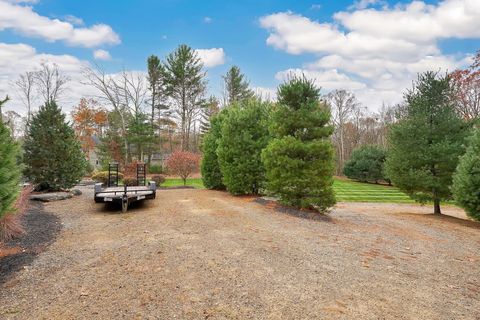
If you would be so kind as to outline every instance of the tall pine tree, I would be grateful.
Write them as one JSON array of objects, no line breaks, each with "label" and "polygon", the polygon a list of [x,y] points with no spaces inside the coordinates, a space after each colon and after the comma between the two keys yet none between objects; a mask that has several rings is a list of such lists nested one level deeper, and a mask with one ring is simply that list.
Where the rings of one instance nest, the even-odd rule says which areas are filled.
[{"label": "tall pine tree", "polygon": [[245,79],[245,75],[241,73],[240,67],[234,66],[225,74],[227,75],[223,76],[225,89],[225,105],[229,105],[235,102],[240,102],[240,101],[249,99],[254,97],[253,91],[249,87],[249,82]]},{"label": "tall pine tree", "polygon": [[405,117],[396,124],[392,126],[389,137],[390,147],[386,163],[386,173],[393,183],[413,199],[422,203],[429,201],[434,202],[434,214],[441,214],[440,202],[451,198],[452,175],[464,150],[464,143],[467,132],[466,125],[455,112],[451,97],[451,86],[449,77],[442,77],[433,72],[427,72],[419,75],[413,89],[406,93],[406,106]]},{"label": "tall pine tree", "polygon": [[81,144],[77,139],[73,130],[65,120],[65,116],[57,105],[55,101],[51,101],[40,107],[41,108],[32,119],[24,145],[25,176],[34,184],[37,190],[43,190],[54,191],[71,188],[80,180],[85,172],[86,166],[85,156],[81,149]]},{"label": "tall pine tree", "polygon": [[302,208],[314,208],[323,211],[335,204],[335,199],[333,190],[334,152],[330,137],[334,129],[329,125],[330,114],[326,105],[320,101],[319,89],[310,81],[304,78],[294,78],[278,87],[278,101],[270,127],[270,131],[274,138],[262,153],[262,159],[266,170],[267,184],[267,189],[280,197],[280,202]]},{"label": "tall pine tree", "polygon": [[18,152],[17,146],[11,137],[10,133],[6,126],[0,120],[0,219],[13,211],[13,205],[17,197],[19,191],[20,173],[17,162]]}]

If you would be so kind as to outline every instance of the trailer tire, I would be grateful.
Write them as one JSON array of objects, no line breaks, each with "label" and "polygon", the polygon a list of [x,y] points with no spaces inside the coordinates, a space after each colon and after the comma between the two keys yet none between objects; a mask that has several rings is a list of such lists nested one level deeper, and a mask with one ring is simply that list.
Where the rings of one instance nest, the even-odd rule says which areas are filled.
[{"label": "trailer tire", "polygon": [[128,209],[128,200],[124,199],[122,199],[122,213],[126,213]]}]

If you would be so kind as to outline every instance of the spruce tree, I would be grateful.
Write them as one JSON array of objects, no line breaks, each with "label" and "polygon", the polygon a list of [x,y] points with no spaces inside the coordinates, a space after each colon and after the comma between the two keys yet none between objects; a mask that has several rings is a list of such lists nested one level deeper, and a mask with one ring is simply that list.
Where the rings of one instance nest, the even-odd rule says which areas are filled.
[{"label": "spruce tree", "polygon": [[19,191],[20,173],[17,162],[18,152],[17,146],[11,137],[10,133],[6,126],[0,120],[0,219],[13,211],[13,205],[17,197]]},{"label": "spruce tree", "polygon": [[419,75],[413,89],[405,93],[406,105],[405,116],[396,124],[392,126],[389,136],[389,151],[386,163],[386,174],[396,186],[406,193],[413,199],[422,203],[430,201],[434,202],[434,214],[441,214],[440,202],[451,198],[452,176],[458,163],[459,157],[463,154],[465,137],[467,132],[466,125],[456,113],[452,101],[450,79],[446,77],[441,77],[433,72],[427,72]]},{"label": "spruce tree", "polygon": [[237,104],[231,106],[222,122],[221,131],[221,136],[218,142],[217,153],[224,184],[229,192],[236,195],[245,194],[258,194],[260,190],[264,188],[265,175],[265,171],[261,161],[261,153],[268,143],[269,139],[268,126],[269,104],[256,100],[245,100]]},{"label": "spruce tree", "polygon": [[222,121],[229,109],[225,109],[220,113],[213,117],[210,122],[210,127],[202,139],[202,151],[203,155],[201,165],[201,170],[203,183],[206,188],[211,189],[224,190],[225,186],[222,181],[223,177],[221,172],[217,154],[218,143],[221,137]]},{"label": "spruce tree", "polygon": [[80,142],[77,139],[73,130],[65,120],[65,116],[54,100],[42,106],[36,115],[32,118],[26,139],[24,145],[25,176],[34,184],[37,190],[41,190],[56,191],[70,188],[76,184],[82,177],[86,168],[86,163],[85,156],[82,151]]},{"label": "spruce tree", "polygon": [[320,101],[319,89],[310,81],[304,78],[294,78],[278,87],[278,103],[271,122],[270,131],[274,138],[263,152],[262,159],[266,169],[267,189],[279,197],[282,203],[302,208],[315,208],[322,211],[336,204],[333,190],[334,150],[330,138],[334,129],[329,125],[330,114],[326,105]]},{"label": "spruce tree", "polygon": [[480,221],[480,129],[477,129],[473,136],[471,137],[469,145],[465,154],[461,158],[453,179],[453,193],[455,201],[462,207],[464,208],[468,216],[469,216],[476,220]]}]

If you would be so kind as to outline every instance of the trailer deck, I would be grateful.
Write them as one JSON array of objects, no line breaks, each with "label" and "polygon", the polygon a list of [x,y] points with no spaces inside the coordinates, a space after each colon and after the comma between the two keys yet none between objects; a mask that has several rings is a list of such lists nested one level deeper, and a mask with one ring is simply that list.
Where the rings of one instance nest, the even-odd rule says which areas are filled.
[{"label": "trailer deck", "polygon": [[137,184],[141,183],[144,185],[130,186],[118,186],[118,164],[111,164],[109,167],[109,171],[108,186],[104,188],[102,184],[100,183],[95,184],[94,195],[94,201],[97,203],[117,203],[121,204],[123,214],[127,211],[130,203],[137,201],[152,199],[155,199],[156,195],[156,183],[152,181],[148,182],[148,185],[145,185],[146,181],[146,166],[140,163],[137,167]]}]

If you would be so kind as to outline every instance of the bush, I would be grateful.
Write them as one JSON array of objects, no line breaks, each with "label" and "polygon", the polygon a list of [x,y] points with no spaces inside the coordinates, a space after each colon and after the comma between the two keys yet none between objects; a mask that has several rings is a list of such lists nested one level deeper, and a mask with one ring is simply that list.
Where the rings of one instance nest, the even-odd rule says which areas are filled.
[{"label": "bush", "polygon": [[92,176],[90,175],[94,172],[94,168],[93,165],[89,162],[87,162],[86,169],[86,173],[88,176]]},{"label": "bush", "polygon": [[86,162],[80,143],[77,139],[73,130],[65,120],[65,116],[53,100],[41,107],[38,113],[33,116],[24,145],[25,176],[30,180],[37,190],[43,190],[54,191],[71,188],[82,178],[85,172]]},{"label": "bush", "polygon": [[172,153],[168,159],[166,164],[168,172],[171,174],[178,175],[183,181],[186,186],[186,179],[194,172],[198,170],[200,159],[200,155],[186,151],[177,151]]},{"label": "bush", "polygon": [[320,101],[319,89],[311,82],[303,78],[295,78],[281,85],[278,90],[278,104],[273,113],[270,131],[274,137],[262,154],[262,159],[266,170],[267,184],[267,190],[280,197],[280,201],[285,204],[301,208],[313,208],[323,211],[335,204],[335,199],[333,190],[334,152],[330,138],[333,128],[329,125],[330,117],[327,106]]},{"label": "bush", "polygon": [[124,177],[123,180],[123,184],[127,186],[137,186],[138,184],[137,178],[129,176],[131,177]]},{"label": "bush", "polygon": [[365,145],[353,151],[351,158],[345,163],[344,170],[345,177],[363,182],[371,181],[376,183],[380,180],[387,180],[384,175],[384,166],[386,158],[386,151],[378,146],[370,145]]},{"label": "bush", "polygon": [[470,140],[470,143],[465,154],[461,158],[455,174],[453,178],[453,192],[454,198],[459,205],[464,208],[468,216],[480,222],[480,131],[478,128]]},{"label": "bush", "polygon": [[[4,219],[6,216],[15,212],[15,202],[19,193],[20,174],[17,163],[18,148],[11,137],[9,131],[2,121],[0,121],[0,219]],[[4,232],[0,224],[0,235]]]},{"label": "bush", "polygon": [[224,184],[229,192],[236,195],[245,194],[258,194],[260,190],[264,187],[265,177],[265,171],[261,159],[261,152],[267,145],[269,141],[268,126],[268,120],[270,104],[256,100],[245,100],[235,105],[231,106],[222,121],[221,132],[221,137],[218,141],[217,155]]},{"label": "bush", "polygon": [[221,132],[222,120],[228,109],[224,109],[221,113],[212,118],[210,124],[210,128],[203,138],[202,143],[202,148],[203,156],[201,164],[201,170],[203,183],[205,187],[209,189],[224,190],[225,186],[222,181],[223,177],[221,172],[217,154],[218,142],[221,137]]},{"label": "bush", "polygon": [[[92,180],[99,182],[106,185],[108,182],[108,171],[97,171],[92,174]],[[122,180],[124,176],[123,174],[119,172],[118,175],[119,180]]]},{"label": "bush", "polygon": [[162,166],[160,165],[150,165],[148,169],[148,172],[152,174],[162,174],[163,172],[164,171]]},{"label": "bush", "polygon": [[162,184],[166,181],[165,176],[161,175],[155,175],[151,177],[150,180],[155,182],[157,186],[160,186]]}]

